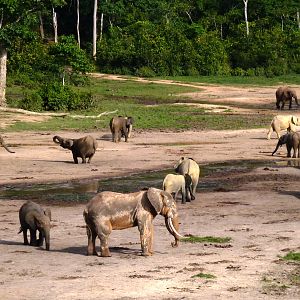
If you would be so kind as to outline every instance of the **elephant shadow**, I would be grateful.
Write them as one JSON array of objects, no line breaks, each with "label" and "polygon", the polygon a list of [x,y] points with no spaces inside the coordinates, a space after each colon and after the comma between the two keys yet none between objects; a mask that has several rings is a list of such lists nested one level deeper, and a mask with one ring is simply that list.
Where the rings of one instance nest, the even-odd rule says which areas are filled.
[{"label": "elephant shadow", "polygon": [[[135,249],[124,247],[111,247],[109,248],[111,253],[119,254],[136,255],[138,255],[137,256],[141,254],[141,249]],[[87,251],[87,247],[85,246],[79,246],[77,247],[69,247],[57,250],[57,249],[51,251],[59,252],[68,253],[79,255],[86,255]],[[99,247],[96,247],[96,249],[99,255],[100,250]]]},{"label": "elephant shadow", "polygon": [[15,246],[13,245],[18,246],[23,246],[23,242],[9,241],[0,239],[0,245],[8,245]]},{"label": "elephant shadow", "polygon": [[298,191],[280,191],[279,194],[284,195],[288,195],[296,197],[298,199],[300,199],[300,192]]},{"label": "elephant shadow", "polygon": [[96,140],[102,140],[111,141],[112,139],[112,134],[106,134],[102,135],[99,139]]}]

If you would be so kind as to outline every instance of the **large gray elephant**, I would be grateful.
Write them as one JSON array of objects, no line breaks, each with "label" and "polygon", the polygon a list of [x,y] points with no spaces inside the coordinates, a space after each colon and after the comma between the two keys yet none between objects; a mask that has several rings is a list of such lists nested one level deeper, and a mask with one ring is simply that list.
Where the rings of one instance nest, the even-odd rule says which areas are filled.
[{"label": "large gray elephant", "polygon": [[[299,106],[297,98],[297,95],[295,90],[289,87],[285,86],[281,87],[279,87],[276,91],[276,105],[277,109],[279,109],[283,110],[286,101],[289,101],[289,109],[291,109],[292,105],[292,101],[293,97],[296,103],[298,107]],[[281,103],[281,107],[280,105]]]},{"label": "large gray elephant", "polygon": [[277,152],[278,148],[285,144],[286,144],[287,152],[287,157],[291,157],[291,151],[293,148],[293,158],[300,157],[300,133],[296,132],[292,133],[288,133],[280,137],[279,139],[276,147],[272,154],[272,156]]},{"label": "large gray elephant", "polygon": [[69,139],[63,138],[59,136],[55,136],[53,137],[53,141],[58,144],[63,148],[64,148],[68,149],[72,151],[73,157],[75,164],[78,164],[78,157],[82,158],[82,163],[86,163],[86,159],[88,158],[88,162],[89,164],[96,151],[98,145],[96,139],[89,135],[78,139]]},{"label": "large gray elephant", "polygon": [[133,118],[131,117],[125,117],[119,116],[117,117],[113,117],[110,121],[110,128],[112,135],[112,141],[115,142],[120,142],[122,136],[126,137],[125,138],[125,142],[127,142],[131,135],[132,131],[133,122]]},{"label": "large gray elephant", "polygon": [[194,159],[185,157],[181,157],[181,158],[178,162],[174,167],[175,168],[175,172],[180,174],[182,175],[189,174],[192,180],[192,194],[195,195],[196,193],[196,189],[198,184],[200,173],[200,168],[196,161]]},{"label": "large gray elephant", "polygon": [[[24,241],[24,245],[28,245],[27,231],[29,228],[30,234],[30,246],[42,246],[45,238],[46,250],[50,250],[50,229],[51,213],[50,209],[44,210],[40,205],[32,201],[28,201],[22,205],[19,211],[19,218],[21,226],[19,233],[23,232]],[[36,234],[37,230],[39,233],[39,239],[37,240]]]},{"label": "large gray elephant", "polygon": [[0,146],[3,146],[7,151],[11,153],[16,153],[14,151],[10,150],[4,141],[2,136],[0,134]]},{"label": "large gray elephant", "polygon": [[156,188],[151,188],[144,190],[138,192],[125,194],[112,192],[101,192],[89,201],[83,213],[86,224],[88,240],[87,255],[97,255],[95,244],[96,237],[100,238],[100,248],[101,256],[106,257],[111,256],[108,245],[108,238],[112,230],[119,230],[137,226],[140,233],[140,238],[142,253],[143,256],[148,256],[153,254],[153,220],[159,213],[165,217],[165,223],[168,230],[174,237],[176,241],[171,245],[176,247],[181,236],[178,232],[179,224],[176,205],[171,194]]},{"label": "large gray elephant", "polygon": [[174,200],[176,201],[177,196],[179,191],[181,191],[182,197],[182,203],[190,202],[190,201],[195,199],[195,198],[192,191],[192,180],[190,175],[188,174],[183,175],[177,174],[167,174],[164,179],[163,184],[163,190],[171,194],[174,194]]}]

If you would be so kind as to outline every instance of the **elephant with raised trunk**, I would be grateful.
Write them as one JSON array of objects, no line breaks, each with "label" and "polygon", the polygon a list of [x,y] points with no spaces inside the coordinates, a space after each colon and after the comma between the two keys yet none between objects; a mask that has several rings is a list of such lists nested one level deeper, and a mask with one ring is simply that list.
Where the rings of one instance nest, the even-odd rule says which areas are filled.
[{"label": "elephant with raised trunk", "polygon": [[[281,87],[279,87],[276,91],[276,105],[277,109],[279,109],[283,110],[286,101],[289,101],[289,109],[291,109],[292,105],[292,99],[294,99],[297,105],[298,106],[299,106],[296,92],[295,90],[289,87],[285,86]],[[280,105],[281,103],[281,107]]]},{"label": "elephant with raised trunk", "polygon": [[181,191],[182,197],[182,203],[190,202],[190,201],[195,199],[195,198],[192,191],[192,179],[190,175],[188,174],[183,175],[175,174],[167,174],[163,182],[163,190],[173,195],[174,193],[174,200],[176,201],[177,196],[179,192],[180,191]]},{"label": "elephant with raised trunk", "polygon": [[119,116],[117,117],[113,117],[110,121],[110,128],[112,135],[112,141],[118,143],[116,142],[120,142],[122,136],[126,137],[125,138],[125,142],[127,142],[130,137],[132,132],[133,118],[131,117],[125,117]]},{"label": "elephant with raised trunk", "polygon": [[[42,246],[45,238],[46,250],[50,250],[50,229],[51,213],[50,209],[44,210],[40,205],[32,201],[28,201],[22,205],[19,211],[19,218],[21,226],[19,233],[23,232],[24,241],[24,245],[38,246]],[[30,232],[30,243],[28,243],[27,230],[31,231]],[[37,240],[36,234],[37,230],[39,233],[39,237]]]},{"label": "elephant with raised trunk", "polygon": [[275,116],[274,116],[271,122],[267,136],[267,139],[270,139],[272,132],[275,131],[278,139],[280,138],[280,131],[282,130],[286,130],[289,132],[295,132],[296,130],[296,126],[300,126],[300,118],[296,116],[292,115],[277,115]]},{"label": "elephant with raised trunk", "polygon": [[176,174],[177,173],[182,175],[189,174],[192,180],[192,195],[194,196],[196,193],[196,189],[198,184],[200,173],[200,168],[196,161],[194,159],[185,157],[181,157],[181,158],[175,166],[174,166]]},{"label": "elephant with raised trunk", "polygon": [[291,157],[291,151],[293,148],[293,158],[300,157],[300,133],[296,132],[292,133],[288,133],[280,137],[279,139],[276,147],[272,154],[272,156],[277,152],[278,148],[285,144],[286,144],[287,152],[287,157]]},{"label": "elephant with raised trunk", "polygon": [[112,230],[119,230],[137,226],[140,233],[140,238],[142,253],[143,256],[148,256],[153,254],[153,219],[159,214],[165,216],[165,223],[168,230],[174,237],[176,241],[171,245],[176,247],[181,236],[178,232],[179,224],[176,205],[171,194],[159,189],[153,188],[149,189],[127,194],[111,192],[101,192],[89,201],[83,213],[86,225],[88,240],[87,255],[97,255],[95,244],[96,237],[100,238],[100,248],[101,256],[106,257],[111,256],[108,245],[108,238]]},{"label": "elephant with raised trunk", "polygon": [[14,151],[10,150],[4,141],[2,136],[0,134],[0,146],[2,146],[6,149],[5,150],[11,153],[16,153]]},{"label": "elephant with raised trunk", "polygon": [[58,144],[63,148],[65,148],[71,150],[73,155],[74,163],[78,165],[78,157],[82,158],[82,163],[86,163],[86,159],[88,158],[88,162],[89,164],[96,151],[98,145],[96,139],[89,135],[78,139],[69,139],[63,138],[59,136],[55,136],[53,137],[53,141]]}]

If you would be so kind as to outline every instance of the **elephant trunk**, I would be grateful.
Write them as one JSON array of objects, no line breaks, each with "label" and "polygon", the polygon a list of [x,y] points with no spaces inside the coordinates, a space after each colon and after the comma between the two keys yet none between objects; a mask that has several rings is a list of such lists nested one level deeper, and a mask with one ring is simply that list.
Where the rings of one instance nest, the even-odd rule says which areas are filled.
[{"label": "elephant trunk", "polygon": [[45,230],[44,235],[45,235],[45,239],[46,249],[48,252],[50,249],[50,234],[49,230]]},{"label": "elephant trunk", "polygon": [[54,136],[53,138],[53,142],[58,143],[56,144],[61,144],[61,143],[63,139],[59,136]]},{"label": "elephant trunk", "polygon": [[178,233],[179,228],[179,224],[178,217],[177,215],[172,218],[170,217],[165,217],[165,223],[168,230],[174,237],[175,238],[175,242],[172,242],[171,246],[176,247],[178,246],[178,242],[183,236]]},{"label": "elephant trunk", "polygon": [[2,144],[3,146],[7,151],[11,153],[16,153],[14,151],[10,150],[4,142]]},{"label": "elephant trunk", "polygon": [[278,141],[277,145],[274,151],[272,152],[272,156],[277,152],[278,148],[282,146],[282,145],[280,141]]}]

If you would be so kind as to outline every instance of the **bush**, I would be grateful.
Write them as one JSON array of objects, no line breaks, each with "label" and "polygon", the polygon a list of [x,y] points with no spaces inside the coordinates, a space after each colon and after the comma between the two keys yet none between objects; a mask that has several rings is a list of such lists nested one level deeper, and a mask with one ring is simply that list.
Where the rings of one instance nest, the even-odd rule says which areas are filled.
[{"label": "bush", "polygon": [[42,111],[44,106],[43,104],[43,100],[40,94],[36,92],[34,92],[34,93],[26,95],[24,99],[19,102],[18,107],[19,107],[26,110],[35,111]]},{"label": "bush", "polygon": [[136,76],[145,77],[154,77],[156,75],[154,71],[149,67],[145,66],[144,66],[140,68],[136,71]]},{"label": "bush", "polygon": [[236,76],[245,76],[247,74],[246,71],[241,68],[238,67],[236,68],[231,71],[231,75]]}]

